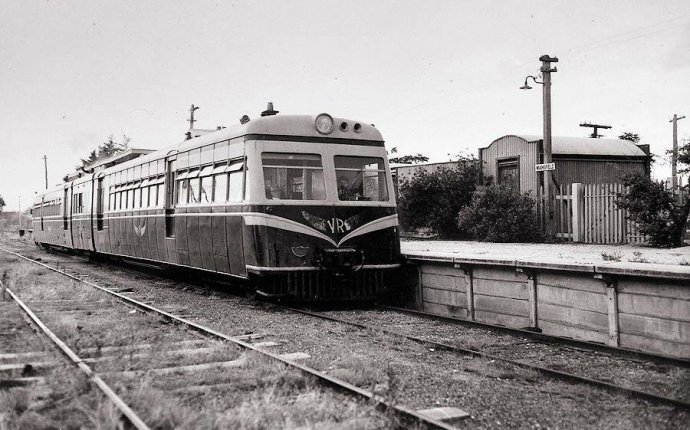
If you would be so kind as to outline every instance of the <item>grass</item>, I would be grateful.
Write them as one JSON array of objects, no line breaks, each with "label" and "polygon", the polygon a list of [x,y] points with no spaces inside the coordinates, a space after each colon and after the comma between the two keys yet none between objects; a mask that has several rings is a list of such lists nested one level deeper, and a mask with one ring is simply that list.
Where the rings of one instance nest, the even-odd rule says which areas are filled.
[{"label": "grass", "polygon": [[[180,375],[169,378],[154,378],[145,376],[128,387],[127,401],[133,404],[150,405],[140,415],[147,423],[155,423],[155,428],[168,428],[191,429],[197,428],[220,429],[243,429],[302,428],[345,429],[388,428],[391,422],[375,410],[373,405],[354,401],[350,398],[323,390],[316,381],[296,370],[288,368],[282,364],[250,352],[243,368],[207,372],[200,379],[198,375]],[[217,384],[208,387],[201,393],[195,390],[183,395],[171,395],[171,386],[180,387],[211,383]]]},{"label": "grass", "polygon": [[627,259],[631,262],[644,263],[650,263],[648,262],[650,261],[643,257],[641,252],[640,251],[637,251],[633,252],[633,257]]},{"label": "grass", "polygon": [[45,386],[35,385],[28,388],[14,388],[0,391],[0,430],[69,429],[91,428],[105,430],[121,429],[120,413],[111,402],[92,386],[83,374],[77,373],[76,369],[68,366],[55,368],[46,375]]},{"label": "grass", "polygon": [[620,262],[622,258],[621,254],[617,252],[608,253],[606,252],[602,252],[601,254],[602,258],[606,261],[611,261]]},{"label": "grass", "polygon": [[[246,363],[242,368],[222,369],[216,368],[201,372],[153,377],[143,372],[141,378],[121,378],[114,374],[108,374],[105,379],[141,417],[154,428],[208,428],[212,429],[317,428],[335,429],[384,428],[393,426],[393,421],[377,411],[374,405],[323,389],[317,382],[297,371],[272,360],[248,353]],[[111,298],[105,299],[102,293],[30,264],[12,261],[8,266],[8,285],[26,301],[73,300],[77,302],[40,303],[33,307],[53,310],[72,309],[75,303],[97,303],[101,309],[84,308],[78,312],[38,312],[39,317],[64,341],[79,354],[87,347],[146,344],[155,345],[144,355],[139,355],[142,351],[105,351],[99,355],[118,357],[112,360],[90,364],[98,372],[169,367],[237,359],[241,354],[235,346],[210,341],[203,346],[214,346],[212,351],[192,355],[176,353],[171,341],[190,339],[190,335],[171,326],[161,331],[160,321],[144,313],[119,305],[110,307]],[[114,429],[121,427],[120,412],[83,377],[74,377],[78,373],[70,365],[53,368],[47,382],[49,395],[48,401],[35,398],[31,391],[4,391],[8,395],[0,409],[0,430],[43,428],[81,428]],[[363,369],[357,374],[361,383],[378,384],[381,373],[369,374]],[[346,364],[354,368],[363,367],[364,361],[353,358]],[[386,387],[398,386],[391,371]],[[205,386],[198,390],[185,390],[191,386]],[[385,395],[392,396],[393,391],[387,388]]]}]

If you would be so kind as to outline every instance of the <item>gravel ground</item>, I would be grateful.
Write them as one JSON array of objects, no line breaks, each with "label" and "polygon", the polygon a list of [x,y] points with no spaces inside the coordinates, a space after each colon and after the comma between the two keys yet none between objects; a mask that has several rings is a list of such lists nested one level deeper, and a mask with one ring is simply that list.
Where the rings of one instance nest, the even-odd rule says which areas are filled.
[{"label": "gravel ground", "polygon": [[[155,423],[155,428],[297,428],[305,427],[343,429],[389,427],[393,421],[375,410],[374,405],[321,387],[316,381],[296,370],[220,342],[200,339],[195,332],[185,332],[184,327],[169,324],[155,316],[132,309],[105,293],[4,253],[0,253],[0,268],[8,273],[13,291],[32,308],[45,324],[105,379],[145,422]],[[147,370],[212,363],[241,359],[242,365],[231,368],[212,367],[201,371],[178,371],[155,378]],[[44,255],[46,261],[92,271],[91,278],[100,280],[104,272],[77,259],[59,255]],[[102,419],[95,413],[91,424],[101,428],[117,428],[117,416],[107,415]],[[9,405],[7,409],[18,409],[8,421],[8,429],[27,427],[17,425],[21,418],[26,421],[26,408]],[[58,419],[51,423],[54,427],[79,428],[85,426],[68,424]],[[179,342],[195,342],[194,346],[180,349]],[[168,308],[183,309],[185,302],[181,301]],[[152,345],[146,350],[134,349],[136,345]],[[4,338],[0,342],[0,352],[6,349]],[[0,415],[5,413],[0,402]],[[13,347],[7,341],[7,350]]]},{"label": "gravel ground", "polygon": [[354,311],[324,312],[326,315],[376,327],[383,327],[406,335],[465,348],[477,350],[502,357],[599,380],[628,388],[646,391],[660,395],[690,402],[690,369],[665,364],[661,364],[648,360],[626,357],[620,354],[591,351],[577,347],[547,343],[521,336],[494,332],[487,328],[477,328],[402,314],[394,311],[360,310]]},{"label": "gravel ground", "polygon": [[[413,409],[447,406],[458,407],[470,412],[471,418],[457,424],[458,428],[680,428],[690,426],[690,414],[669,407],[657,406],[585,386],[552,380],[534,372],[476,357],[460,356],[454,353],[433,350],[398,338],[288,312],[278,311],[271,306],[217,293],[211,290],[124,269],[85,264],[78,259],[50,255],[53,260],[69,260],[69,267],[88,274],[91,279],[106,286],[133,289],[136,299],[153,302],[156,306],[166,305],[176,307],[193,320],[230,335],[261,333],[264,340],[278,341],[281,345],[271,352],[306,352],[312,357],[306,361],[307,365],[376,392],[387,399]],[[47,255],[33,251],[33,255],[41,255],[47,260]],[[492,343],[502,342],[497,338]]]}]

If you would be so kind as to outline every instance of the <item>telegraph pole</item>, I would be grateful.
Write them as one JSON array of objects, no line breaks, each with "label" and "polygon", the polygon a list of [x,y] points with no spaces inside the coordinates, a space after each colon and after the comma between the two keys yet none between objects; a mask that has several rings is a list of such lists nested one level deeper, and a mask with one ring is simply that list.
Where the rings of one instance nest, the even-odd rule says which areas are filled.
[{"label": "telegraph pole", "polygon": [[[543,78],[543,140],[544,158],[543,163],[552,163],[552,158],[551,114],[551,72],[557,72],[557,68],[551,68],[551,63],[558,62],[558,58],[547,55],[542,55],[539,59],[542,63],[541,71]],[[552,174],[550,170],[543,171],[546,218],[545,223],[546,225],[545,230],[548,234],[552,232],[552,224],[551,220],[553,216],[551,190]]]},{"label": "telegraph pole", "polygon": [[191,132],[193,131],[194,123],[196,121],[194,118],[194,111],[195,111],[199,109],[199,107],[197,106],[195,107],[192,103],[190,110],[190,118],[188,121],[190,124],[189,131]]},{"label": "telegraph pole", "polygon": [[48,176],[47,161],[47,157],[45,154],[43,157],[44,162],[45,180],[45,188],[47,191],[48,187]]},{"label": "telegraph pole", "polygon": [[22,223],[21,208],[21,196],[18,196],[18,220],[19,228],[21,231],[22,227]]},{"label": "telegraph pole", "polygon": [[673,134],[672,165],[672,189],[674,193],[676,192],[678,185],[677,169],[678,153],[677,128],[677,121],[685,118],[685,116],[678,117],[678,115],[674,114],[672,119],[668,122],[672,123]]},{"label": "telegraph pole", "polygon": [[592,130],[594,130],[590,136],[592,138],[598,138],[604,136],[600,134],[599,135],[598,130],[599,128],[604,129],[610,129],[613,127],[606,125],[587,123],[582,123],[581,122],[580,127],[589,127],[594,129]]}]

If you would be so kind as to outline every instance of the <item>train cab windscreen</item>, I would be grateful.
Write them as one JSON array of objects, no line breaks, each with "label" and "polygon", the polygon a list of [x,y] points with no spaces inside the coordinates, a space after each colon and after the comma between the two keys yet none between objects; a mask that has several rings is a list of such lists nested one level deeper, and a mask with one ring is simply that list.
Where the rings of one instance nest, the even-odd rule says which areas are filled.
[{"label": "train cab windscreen", "polygon": [[335,166],[338,190],[338,198],[342,201],[389,201],[384,162],[382,158],[374,157],[344,156],[335,156]]},{"label": "train cab windscreen", "polygon": [[321,155],[315,154],[283,153],[262,153],[262,160],[266,198],[280,200],[325,200],[326,196],[324,178]]}]

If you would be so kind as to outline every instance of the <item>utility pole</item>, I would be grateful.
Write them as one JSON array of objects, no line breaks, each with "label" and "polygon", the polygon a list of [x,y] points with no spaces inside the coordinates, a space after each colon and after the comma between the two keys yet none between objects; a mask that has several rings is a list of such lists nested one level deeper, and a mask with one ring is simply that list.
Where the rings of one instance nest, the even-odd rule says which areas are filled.
[{"label": "utility pole", "polygon": [[45,154],[43,157],[44,162],[45,180],[45,185],[46,191],[48,188],[48,176],[47,161],[47,157]]},{"label": "utility pole", "polygon": [[[678,154],[677,128],[677,121],[685,118],[685,116],[679,116],[675,113],[670,121],[673,125],[672,126],[673,130],[672,163],[672,189],[673,193],[676,193],[678,186],[677,168]],[[680,197],[680,193],[678,193],[679,199]]]},{"label": "utility pole", "polygon": [[[543,78],[543,140],[544,158],[543,163],[552,163],[552,146],[551,123],[551,72],[557,72],[557,68],[551,68],[551,63],[558,62],[558,58],[547,55],[542,55],[539,59],[542,63],[541,71]],[[551,222],[553,215],[551,190],[552,174],[550,170],[543,171],[546,216],[545,225],[545,230],[547,234],[552,232],[553,223]]]},{"label": "utility pole", "polygon": [[190,110],[190,118],[188,121],[190,124],[189,131],[192,132],[194,127],[194,123],[197,121],[194,118],[194,111],[198,110],[200,108],[197,106],[195,107],[192,103]]},{"label": "utility pole", "polygon": [[22,227],[22,223],[21,208],[21,196],[18,196],[18,220],[19,228],[21,231]]}]

